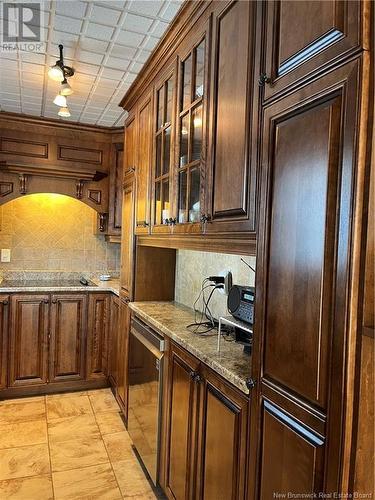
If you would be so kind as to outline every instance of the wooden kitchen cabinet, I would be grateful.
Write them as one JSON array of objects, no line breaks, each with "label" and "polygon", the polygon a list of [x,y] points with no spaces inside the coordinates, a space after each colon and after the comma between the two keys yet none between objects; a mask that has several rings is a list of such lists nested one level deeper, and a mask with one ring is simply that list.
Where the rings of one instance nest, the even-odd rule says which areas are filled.
[{"label": "wooden kitchen cabinet", "polygon": [[6,388],[7,377],[8,355],[8,339],[9,317],[9,295],[1,294],[0,297],[0,356],[0,389]]},{"label": "wooden kitchen cabinet", "polygon": [[38,384],[46,384],[48,380],[48,360],[49,310],[50,298],[48,294],[43,295],[23,294],[16,294],[11,297],[11,307],[9,341],[9,372],[8,387],[14,387],[23,386],[25,387]]},{"label": "wooden kitchen cabinet", "polygon": [[123,230],[122,236],[121,253],[120,284],[121,282],[121,294],[123,294],[127,297],[132,296],[133,270],[134,234],[134,197],[135,191],[134,174],[127,176],[123,186],[122,226]]},{"label": "wooden kitchen cabinet", "polygon": [[246,485],[247,434],[248,406],[248,399],[236,389],[223,381],[218,375],[202,363],[200,371],[201,381],[201,401],[199,429],[200,442],[198,448],[198,460],[197,475],[198,481],[196,498],[208,500],[222,500],[244,498]]},{"label": "wooden kitchen cabinet", "polygon": [[210,147],[207,165],[208,170],[206,183],[207,199],[204,216],[205,220],[204,229],[209,233],[232,232],[237,233],[255,231],[256,185],[256,142],[251,139],[258,131],[257,126],[258,84],[253,84],[254,76],[259,72],[257,59],[254,55],[256,39],[255,22],[257,2],[234,1],[221,5],[221,10],[214,15],[214,22],[212,48],[212,66],[210,114]]},{"label": "wooden kitchen cabinet", "polygon": [[120,299],[119,320],[117,352],[117,385],[116,396],[125,417],[127,421],[128,382],[127,383],[128,374],[128,351],[129,339],[130,317],[130,311],[128,306],[129,300],[128,296]]},{"label": "wooden kitchen cabinet", "polygon": [[89,293],[88,316],[87,341],[86,364],[86,379],[105,378],[107,375],[107,368],[109,340],[110,316],[110,310],[111,298],[108,293]]},{"label": "wooden kitchen cabinet", "polygon": [[[270,498],[273,492],[309,493],[339,491],[341,431],[346,355],[347,324],[346,317],[350,262],[350,220],[354,202],[353,189],[357,173],[355,154],[359,72],[360,61],[352,61],[267,107],[264,112],[262,162],[264,166],[262,184],[262,212],[265,224],[261,227],[257,263],[257,297],[265,297],[256,304],[256,322],[253,330],[258,332],[254,356],[263,360],[261,371],[253,375],[259,382],[260,401],[253,397],[253,428],[260,438],[259,491],[251,490],[248,498]],[[256,457],[252,455],[252,471],[257,470]],[[249,480],[252,487],[257,483],[254,477]]]},{"label": "wooden kitchen cabinet", "polygon": [[197,437],[198,387],[194,378],[198,374],[199,361],[184,350],[172,343],[169,355],[169,369],[166,380],[168,400],[165,416],[166,420],[166,433],[165,476],[165,491],[168,497],[175,500],[194,498],[195,482],[194,460]]},{"label": "wooden kitchen cabinet", "polygon": [[167,389],[167,403],[165,409],[165,455],[162,469],[165,473],[163,485],[168,498],[177,500],[184,499],[226,500],[232,498],[244,498],[246,481],[247,421],[248,398],[235,388],[223,380],[207,366],[183,349],[171,342],[168,358]]},{"label": "wooden kitchen cabinet", "polygon": [[80,380],[85,379],[85,358],[84,345],[86,332],[87,310],[87,295],[75,293],[73,294],[53,294],[51,297],[51,329],[49,351],[49,382]]},{"label": "wooden kitchen cabinet", "polygon": [[152,153],[152,138],[153,108],[152,93],[146,95],[145,99],[139,104],[137,112],[138,126],[138,156],[135,175],[136,182],[135,209],[135,234],[148,234],[150,230],[150,209],[151,193],[150,184]]},{"label": "wooden kitchen cabinet", "polygon": [[130,112],[125,124],[124,156],[123,171],[123,182],[130,175],[134,174],[136,169],[137,155],[137,124],[135,111]]},{"label": "wooden kitchen cabinet", "polygon": [[266,25],[265,42],[266,50],[265,77],[269,79],[264,87],[264,99],[270,98],[289,87],[293,87],[300,84],[302,79],[325,68],[330,64],[338,63],[346,56],[360,48],[361,41],[360,32],[360,20],[363,2],[353,1],[344,2],[339,0],[303,1],[293,2],[286,0],[273,0],[264,3],[266,14]]},{"label": "wooden kitchen cabinet", "polygon": [[108,353],[108,376],[111,384],[113,388],[116,388],[118,384],[118,347],[119,325],[119,320],[120,300],[118,296],[112,295],[110,302],[110,326],[109,330]]},{"label": "wooden kitchen cabinet", "polygon": [[124,135],[120,134],[114,138],[115,140],[111,146],[111,160],[109,184],[109,209],[107,235],[110,236],[121,236],[122,213],[122,186],[124,162]]}]

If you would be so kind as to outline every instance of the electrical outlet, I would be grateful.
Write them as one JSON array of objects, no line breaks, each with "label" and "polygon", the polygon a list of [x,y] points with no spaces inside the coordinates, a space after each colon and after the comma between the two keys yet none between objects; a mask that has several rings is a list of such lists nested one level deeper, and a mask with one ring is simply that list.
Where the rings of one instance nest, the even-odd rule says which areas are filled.
[{"label": "electrical outlet", "polygon": [[10,262],[11,260],[11,250],[9,249],[1,249],[1,262]]}]

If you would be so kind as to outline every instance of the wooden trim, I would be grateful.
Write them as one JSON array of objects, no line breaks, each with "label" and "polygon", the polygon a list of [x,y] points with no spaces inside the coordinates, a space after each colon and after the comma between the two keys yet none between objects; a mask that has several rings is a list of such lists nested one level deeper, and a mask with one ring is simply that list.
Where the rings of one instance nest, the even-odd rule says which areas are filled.
[{"label": "wooden trim", "polygon": [[62,121],[59,119],[54,119],[9,112],[0,111],[0,119],[8,119],[14,122],[20,122],[35,125],[45,126],[49,128],[61,128],[67,130],[76,130],[94,132],[98,132],[108,134],[114,134],[122,131],[124,127],[106,127],[73,122]]},{"label": "wooden trim", "polygon": [[205,235],[198,235],[190,236],[182,234],[180,235],[174,235],[168,234],[164,235],[139,236],[137,238],[137,245],[144,246],[164,248],[184,249],[197,250],[211,252],[249,255],[256,256],[256,243],[255,234],[245,235],[241,238],[234,234],[223,234],[216,238]]},{"label": "wooden trim", "polygon": [[0,171],[4,171],[7,173],[21,175],[30,175],[46,177],[92,181],[100,181],[108,176],[108,172],[78,169],[69,169],[65,167],[60,168],[56,167],[42,166],[13,163],[10,163],[6,161],[0,161]]}]

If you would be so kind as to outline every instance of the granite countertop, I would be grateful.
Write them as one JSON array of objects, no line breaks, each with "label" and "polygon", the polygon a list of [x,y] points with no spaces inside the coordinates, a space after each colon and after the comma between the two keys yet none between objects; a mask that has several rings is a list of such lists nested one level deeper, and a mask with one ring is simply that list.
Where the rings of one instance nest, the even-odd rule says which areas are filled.
[{"label": "granite countertop", "polygon": [[185,327],[194,322],[194,311],[184,305],[174,302],[130,302],[129,306],[139,318],[162,333],[169,337],[211,368],[239,389],[245,394],[249,394],[249,390],[245,381],[251,376],[251,356],[243,353],[243,346],[233,342],[228,342],[222,339],[220,352],[217,351],[217,333],[208,335],[196,335]]},{"label": "granite countertop", "polygon": [[44,280],[3,280],[0,284],[0,293],[33,292],[52,292],[57,291],[61,292],[65,291],[70,292],[112,292],[118,296],[120,287],[118,279],[113,279],[106,281],[101,281],[98,279],[90,279],[89,281],[92,285],[85,286],[79,283],[79,279],[69,280],[58,280],[54,279],[50,280]]}]

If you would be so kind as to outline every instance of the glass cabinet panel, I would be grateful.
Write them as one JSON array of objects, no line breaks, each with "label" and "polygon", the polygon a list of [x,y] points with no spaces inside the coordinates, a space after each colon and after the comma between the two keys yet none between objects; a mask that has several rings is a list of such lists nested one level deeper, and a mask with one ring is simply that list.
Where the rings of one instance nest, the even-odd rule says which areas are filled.
[{"label": "glass cabinet panel", "polygon": [[179,109],[178,162],[178,223],[200,222],[201,196],[201,164],[203,141],[203,112],[205,89],[205,39],[193,48],[188,56],[180,64],[180,88]]},{"label": "glass cabinet panel", "polygon": [[173,78],[171,77],[164,82],[156,91],[156,117],[154,137],[155,142],[154,163],[154,197],[153,224],[158,225],[165,224],[167,219],[171,218],[170,209],[170,179],[169,179],[171,168],[172,150],[172,141],[171,137],[172,133],[173,97],[174,87]]}]

